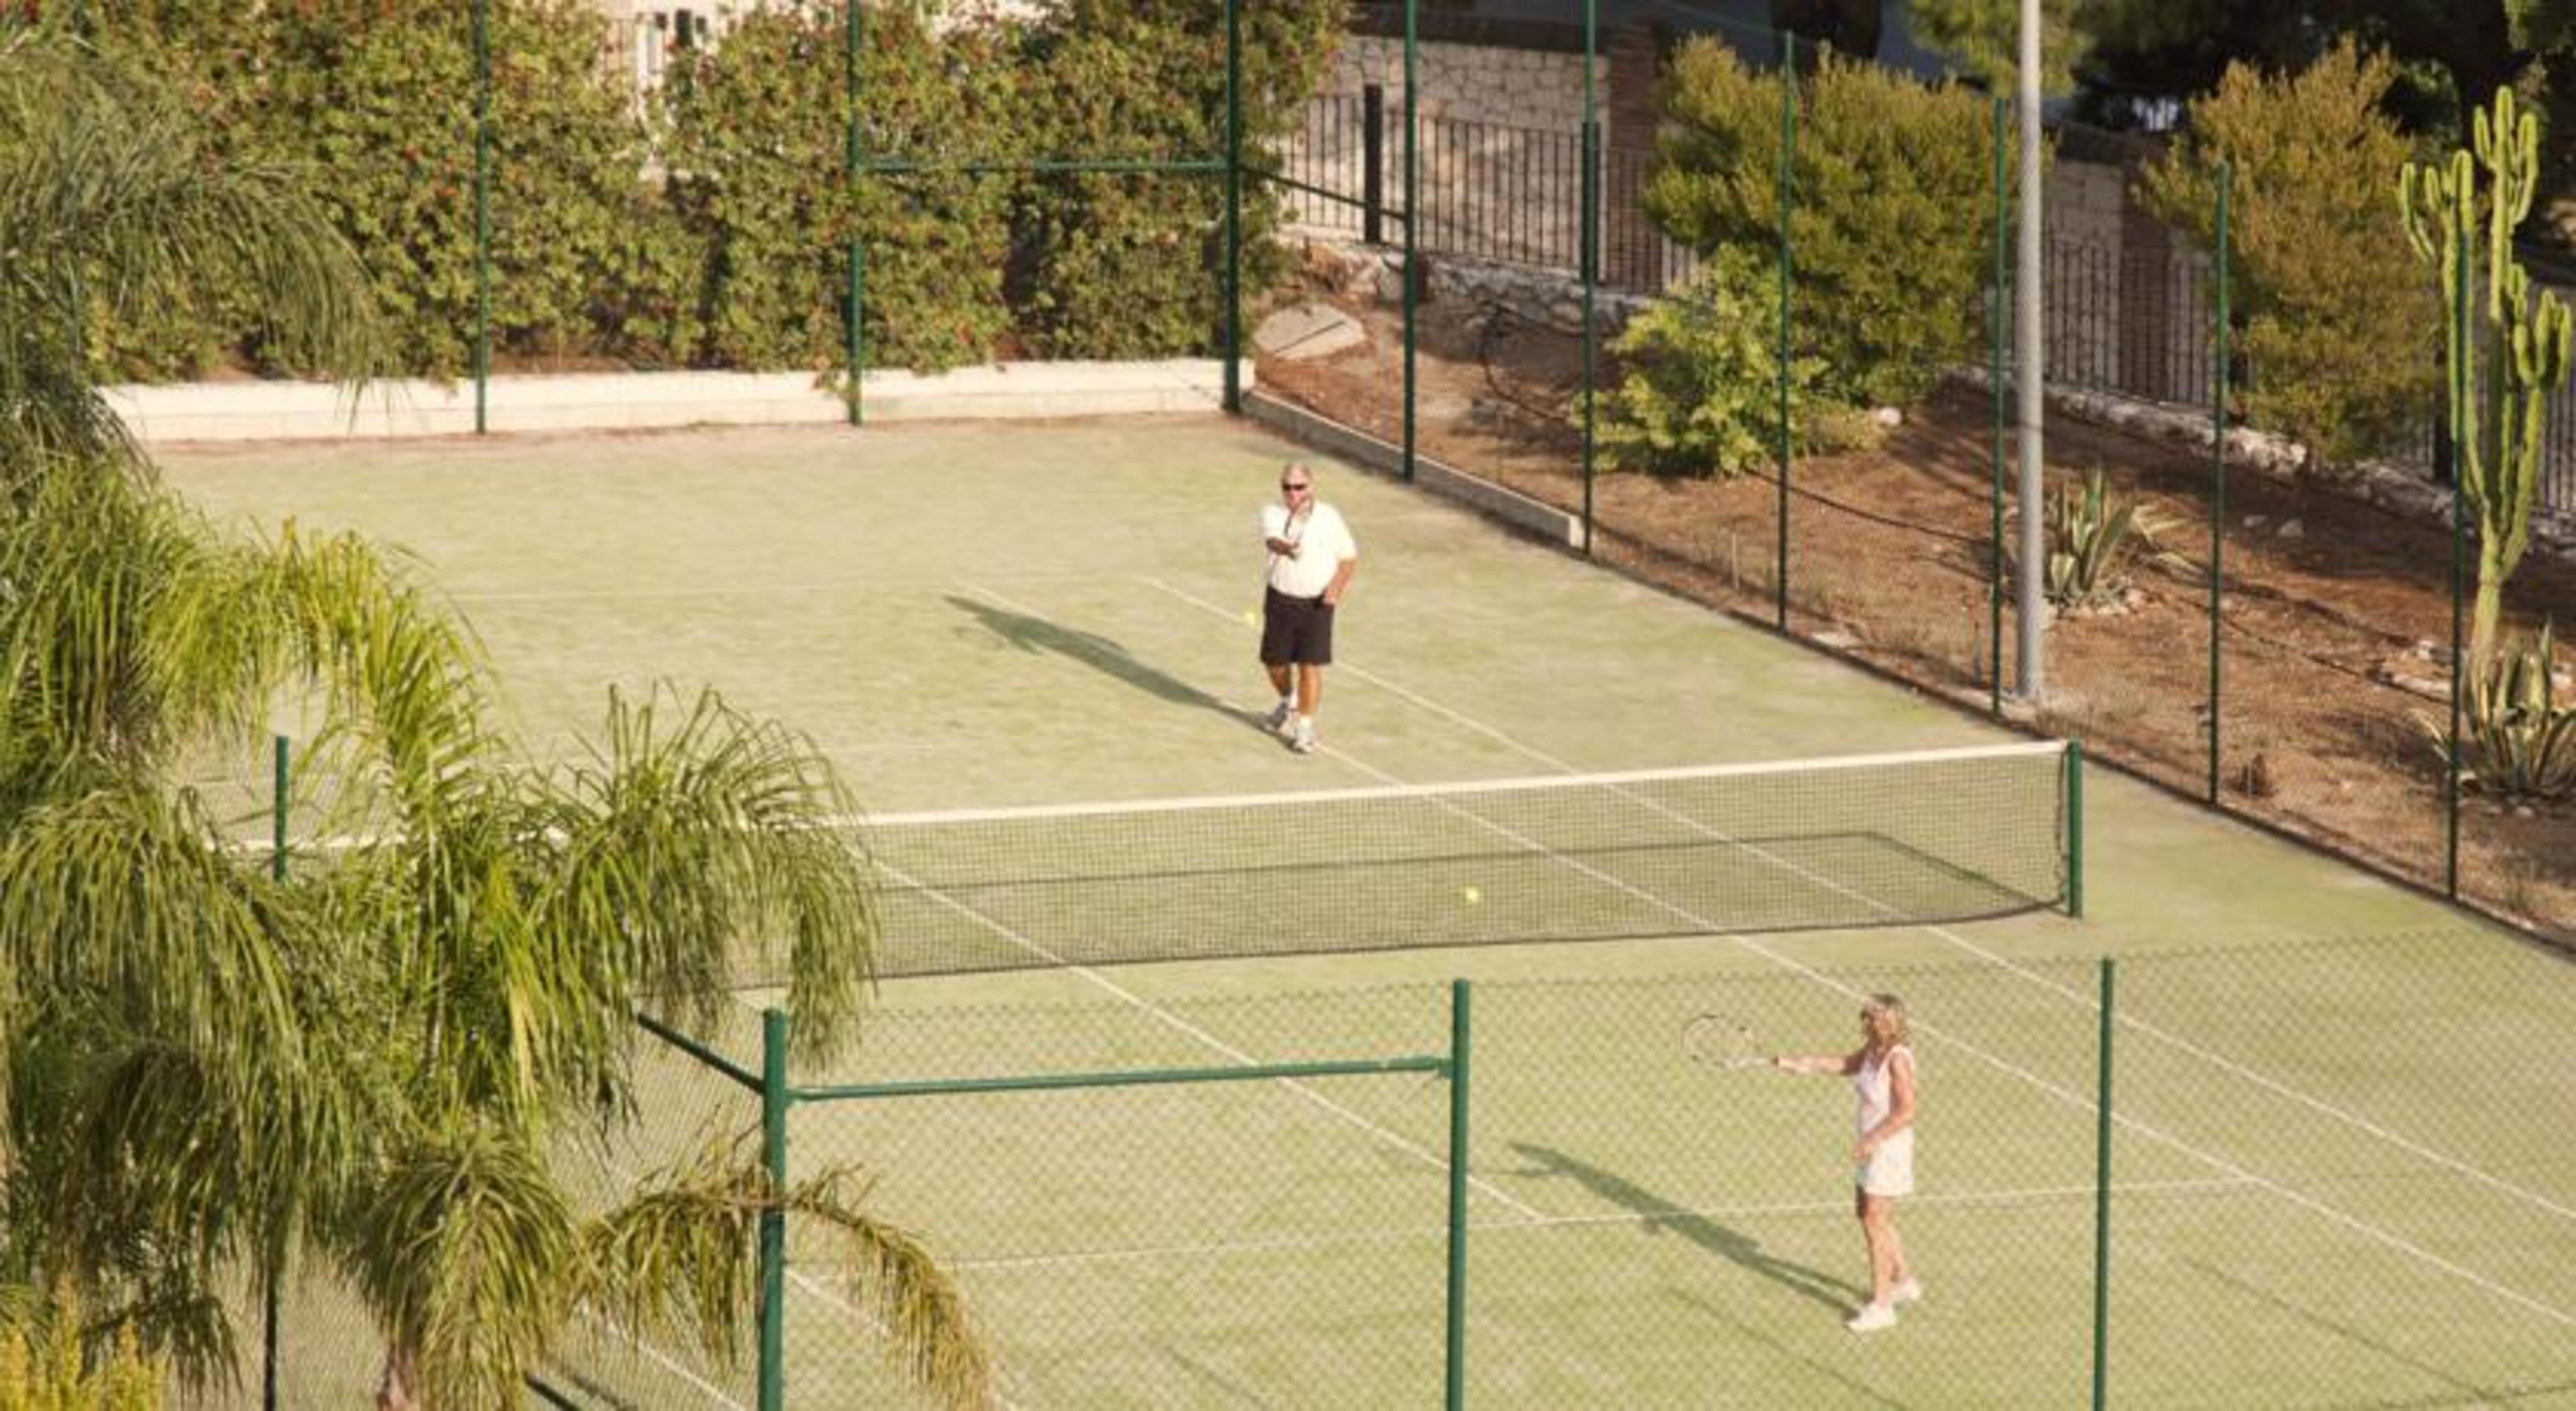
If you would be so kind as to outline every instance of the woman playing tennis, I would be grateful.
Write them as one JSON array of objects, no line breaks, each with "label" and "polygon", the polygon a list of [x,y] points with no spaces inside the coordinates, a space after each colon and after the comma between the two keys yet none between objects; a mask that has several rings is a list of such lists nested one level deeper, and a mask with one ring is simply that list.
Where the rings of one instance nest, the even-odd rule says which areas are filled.
[{"label": "woman playing tennis", "polygon": [[1855,1332],[1871,1332],[1895,1325],[1897,1305],[1921,1299],[1922,1287],[1912,1275],[1894,1219],[1894,1200],[1913,1192],[1913,1127],[1916,1111],[1916,1074],[1903,1001],[1890,993],[1869,997],[1860,1013],[1865,1041],[1859,1049],[1844,1055],[1780,1056],[1773,1065],[1790,1073],[1850,1076],[1858,1101],[1856,1160],[1856,1211],[1867,1245],[1871,1282],[1870,1298],[1845,1324]]}]

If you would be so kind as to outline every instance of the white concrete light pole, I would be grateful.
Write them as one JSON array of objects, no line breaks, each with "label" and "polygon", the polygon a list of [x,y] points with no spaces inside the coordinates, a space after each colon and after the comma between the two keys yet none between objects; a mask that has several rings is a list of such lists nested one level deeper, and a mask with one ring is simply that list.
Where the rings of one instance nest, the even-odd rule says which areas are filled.
[{"label": "white concrete light pole", "polygon": [[2040,0],[2020,0],[2017,87],[2020,134],[2020,201],[2016,284],[2015,355],[2019,457],[2020,533],[2016,694],[2027,704],[2036,705],[2044,692],[2043,646],[2046,606],[2043,589],[2046,542],[2044,519],[2043,435],[2045,366],[2042,334],[2043,194],[2040,94],[2041,39]]}]

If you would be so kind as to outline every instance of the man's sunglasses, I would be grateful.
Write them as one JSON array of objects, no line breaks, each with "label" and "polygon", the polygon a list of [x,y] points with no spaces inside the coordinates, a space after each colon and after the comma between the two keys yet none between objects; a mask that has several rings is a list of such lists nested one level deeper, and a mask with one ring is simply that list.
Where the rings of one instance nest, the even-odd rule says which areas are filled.
[{"label": "man's sunglasses", "polygon": [[1303,483],[1281,482],[1280,489],[1288,491],[1304,491],[1310,489],[1310,483]]}]

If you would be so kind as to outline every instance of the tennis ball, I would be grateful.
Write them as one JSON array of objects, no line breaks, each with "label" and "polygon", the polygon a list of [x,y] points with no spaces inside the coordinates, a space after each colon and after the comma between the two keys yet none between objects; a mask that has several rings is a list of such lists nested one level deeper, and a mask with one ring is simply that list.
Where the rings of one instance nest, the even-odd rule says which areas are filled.
[{"label": "tennis ball", "polygon": [[1468,905],[1476,905],[1482,902],[1482,894],[1480,889],[1472,885],[1460,887],[1460,896],[1463,902]]},{"label": "tennis ball", "polygon": [[1241,615],[1247,625],[1257,625],[1259,620],[1257,610],[1252,608],[1246,608]]}]

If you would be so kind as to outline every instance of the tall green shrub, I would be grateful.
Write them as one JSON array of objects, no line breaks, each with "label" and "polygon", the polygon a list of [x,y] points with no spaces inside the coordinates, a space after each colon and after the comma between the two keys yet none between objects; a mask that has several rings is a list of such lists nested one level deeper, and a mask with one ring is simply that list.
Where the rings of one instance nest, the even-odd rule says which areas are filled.
[{"label": "tall green shrub", "polygon": [[[325,193],[369,263],[376,295],[394,328],[402,371],[449,377],[469,370],[476,318],[475,69],[470,7],[443,0],[301,0],[253,7],[234,22],[257,27],[269,73],[258,116],[268,148],[310,161],[330,173]],[[605,24],[596,8],[576,0],[491,0],[489,27],[493,88],[490,134],[491,291],[494,343],[502,350],[541,356],[582,350],[591,342],[589,318],[625,257],[645,151],[626,93],[602,66]]]},{"label": "tall green shrub", "polygon": [[[1137,357],[1202,352],[1214,347],[1221,321],[1225,188],[1221,174],[1061,174],[1036,175],[1022,190],[1012,296],[1033,351],[1059,357]],[[1224,9],[1210,0],[1067,0],[1026,32],[1021,136],[1028,154],[1068,158],[1223,158],[1226,134]],[[1241,144],[1248,165],[1297,124],[1347,21],[1348,0],[1247,0],[1240,15]],[[1274,188],[1247,179],[1242,198],[1243,281],[1247,298],[1284,274],[1285,257],[1270,238],[1284,217]]]},{"label": "tall green shrub", "polygon": [[1024,150],[1010,133],[1022,80],[1010,65],[1006,29],[966,22],[937,37],[907,8],[866,6],[859,82],[863,158],[932,159],[934,169],[848,178],[844,17],[832,6],[758,10],[745,16],[714,49],[692,54],[674,69],[666,96],[671,199],[684,225],[703,245],[704,360],[738,367],[835,367],[844,359],[853,189],[863,248],[866,361],[934,370],[991,357],[1009,325],[1001,274],[1009,252],[1010,175],[959,171],[958,162],[1004,160]]},{"label": "tall green shrub", "polygon": [[2217,170],[2222,159],[2232,165],[2231,222],[2233,298],[2247,364],[2242,413],[2251,423],[2296,437],[2325,465],[2346,463],[2405,444],[2420,433],[2434,409],[2442,320],[2434,287],[2412,260],[2404,232],[2387,218],[2386,196],[2410,156],[2409,147],[2380,106],[2397,74],[2386,56],[2362,53],[2347,41],[2296,75],[2267,75],[2241,64],[2229,68],[2215,92],[2190,104],[2185,137],[2141,176],[2139,194],[2152,212],[2214,250]]},{"label": "tall green shrub", "polygon": [[[1799,84],[1790,230],[1795,281],[1791,339],[1797,356],[1821,363],[1815,391],[1830,400],[1861,405],[1909,405],[1921,401],[1950,366],[1972,359],[1983,302],[1992,210],[1992,143],[1987,100],[1962,88],[1924,86],[1907,77],[1828,55]],[[1757,247],[1776,259],[1781,95],[1777,74],[1754,72],[1724,44],[1695,38],[1677,52],[1664,96],[1666,123],[1645,197],[1648,212],[1667,231],[1706,255],[1726,247]]]},{"label": "tall green shrub", "polygon": [[[1748,249],[1723,247],[1668,296],[1657,300],[1632,320],[1610,349],[1622,367],[1621,380],[1600,405],[1599,434],[1603,457],[1615,468],[1663,474],[1732,476],[1769,466],[1778,449],[1780,414],[1777,349],[1778,304],[1770,270]],[[1792,411],[1803,444],[1814,403],[1802,390],[1793,389]],[[1809,358],[1795,369],[1799,389],[1813,382],[1821,368]]]}]

